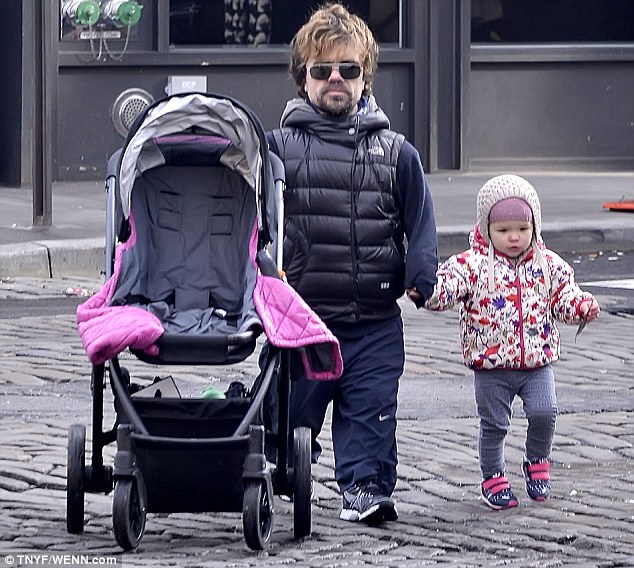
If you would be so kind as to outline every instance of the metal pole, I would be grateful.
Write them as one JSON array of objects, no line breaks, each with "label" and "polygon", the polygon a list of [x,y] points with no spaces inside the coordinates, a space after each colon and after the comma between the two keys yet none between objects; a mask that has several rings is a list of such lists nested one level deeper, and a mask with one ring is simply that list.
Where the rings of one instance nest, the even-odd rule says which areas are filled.
[{"label": "metal pole", "polygon": [[52,192],[50,154],[52,141],[50,128],[51,120],[47,113],[48,101],[47,89],[48,85],[47,53],[48,41],[52,32],[47,12],[51,3],[41,0],[33,0],[33,34],[34,48],[33,52],[34,60],[33,127],[32,177],[33,193],[33,226],[52,226]]}]

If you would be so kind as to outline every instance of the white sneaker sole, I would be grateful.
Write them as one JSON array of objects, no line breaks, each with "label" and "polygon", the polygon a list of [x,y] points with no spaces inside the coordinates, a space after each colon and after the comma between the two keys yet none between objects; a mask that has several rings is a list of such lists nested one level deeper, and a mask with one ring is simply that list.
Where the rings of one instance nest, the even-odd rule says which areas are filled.
[{"label": "white sneaker sole", "polygon": [[396,508],[392,503],[384,502],[385,503],[380,503],[370,508],[362,514],[353,509],[341,509],[339,519],[354,522],[379,523],[383,521],[394,521],[398,519],[398,514]]},{"label": "white sneaker sole", "polygon": [[490,509],[495,510],[503,510],[510,509],[518,507],[519,503],[519,502],[516,498],[516,500],[513,505],[507,506],[502,506],[496,505],[490,501],[483,495],[481,494],[480,498]]}]

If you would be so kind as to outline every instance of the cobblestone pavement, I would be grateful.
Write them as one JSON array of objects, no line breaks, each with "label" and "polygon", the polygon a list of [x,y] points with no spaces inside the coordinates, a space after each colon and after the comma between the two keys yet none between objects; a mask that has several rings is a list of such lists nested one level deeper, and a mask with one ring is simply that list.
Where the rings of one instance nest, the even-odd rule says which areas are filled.
[{"label": "cobblestone pavement", "polygon": [[[518,405],[507,442],[508,477],[522,499],[518,509],[500,512],[489,511],[478,498],[477,425],[470,373],[460,364],[456,312],[433,314],[416,312],[410,304],[403,304],[406,330],[407,364],[401,386],[398,435],[400,463],[396,495],[400,521],[374,528],[338,520],[340,500],[333,481],[333,456],[327,429],[323,432],[324,457],[312,470],[316,483],[311,536],[299,542],[292,538],[292,505],[276,499],[275,527],[269,550],[256,554],[244,544],[240,514],[148,514],[147,529],[137,552],[123,554],[114,541],[111,514],[112,495],[86,494],[85,534],[67,534],[65,526],[65,481],[68,426],[77,421],[90,426],[89,365],[75,329],[72,307],[78,302],[74,294],[99,287],[96,281],[15,279],[0,282],[0,550],[1,554],[85,554],[97,559],[115,558],[122,566],[207,566],[211,567],[286,566],[339,567],[370,566],[411,567],[425,566],[634,567],[634,359],[632,344],[634,318],[605,313],[574,342],[575,328],[562,328],[563,358],[555,367],[560,409],[553,452],[554,497],[541,505],[525,498],[519,468],[526,422]],[[186,367],[174,373],[186,394],[195,394],[210,384],[221,386],[237,378],[249,383],[255,371],[255,362],[227,367]],[[151,367],[122,354],[122,360],[135,376],[153,376]],[[113,418],[111,401],[106,394],[106,421]],[[111,463],[114,448],[107,448],[106,463]],[[222,491],[222,486],[210,484],[210,491]],[[63,294],[68,288],[76,288],[68,299]]]}]

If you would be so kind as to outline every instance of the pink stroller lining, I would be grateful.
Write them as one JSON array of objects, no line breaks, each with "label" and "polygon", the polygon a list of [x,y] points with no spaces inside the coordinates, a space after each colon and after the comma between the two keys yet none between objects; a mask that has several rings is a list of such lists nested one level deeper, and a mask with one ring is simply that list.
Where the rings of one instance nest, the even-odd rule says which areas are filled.
[{"label": "pink stroller lining", "polygon": [[[299,349],[307,378],[318,380],[337,380],[343,372],[343,363],[338,340],[324,323],[289,284],[282,280],[271,276],[267,276],[258,271],[253,297],[256,309],[262,321],[265,333],[271,344],[280,348]],[[255,266],[257,228],[254,227],[249,248],[251,260]],[[320,368],[314,368],[315,359],[321,359]]]},{"label": "pink stroller lining", "polygon": [[82,343],[92,364],[101,364],[117,355],[128,348],[143,350],[150,354],[155,354],[159,351],[156,342],[165,330],[158,318],[146,310],[135,306],[109,306],[118,280],[123,251],[133,245],[135,241],[133,234],[129,241],[120,246],[116,251],[114,273],[97,293],[79,306],[76,311],[76,321]]},{"label": "pink stroller lining", "polygon": [[[256,310],[261,319],[265,334],[272,345],[280,348],[299,349],[307,377],[316,380],[333,380],[339,378],[344,369],[338,340],[295,290],[283,280],[261,274],[257,268],[255,259],[257,238],[257,226],[255,224],[249,244],[249,254],[257,272],[253,298]],[[76,319],[82,343],[92,364],[101,364],[128,348],[141,350],[151,355],[158,353],[157,341],[165,331],[160,319],[143,308],[135,306],[109,306],[118,280],[123,252],[135,245],[136,237],[132,221],[132,234],[129,240],[117,248],[113,275],[96,294],[77,308]]]}]

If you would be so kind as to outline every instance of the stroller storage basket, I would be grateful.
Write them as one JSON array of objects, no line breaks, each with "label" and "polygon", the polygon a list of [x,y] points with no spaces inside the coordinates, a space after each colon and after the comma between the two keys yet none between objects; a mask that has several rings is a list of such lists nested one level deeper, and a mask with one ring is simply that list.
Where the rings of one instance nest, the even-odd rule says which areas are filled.
[{"label": "stroller storage basket", "polygon": [[[162,438],[131,433],[132,448],[139,468],[142,472],[147,494],[147,512],[236,512],[242,509],[244,489],[243,472],[249,441],[249,436],[221,438],[213,441],[209,440]],[[221,486],[217,485],[216,480],[222,480]]]},{"label": "stroller storage basket", "polygon": [[134,408],[148,431],[149,436],[172,438],[206,438],[210,439],[223,438],[232,436],[249,408],[250,408],[250,398],[207,399],[185,398],[142,398],[132,397],[131,400]]}]

